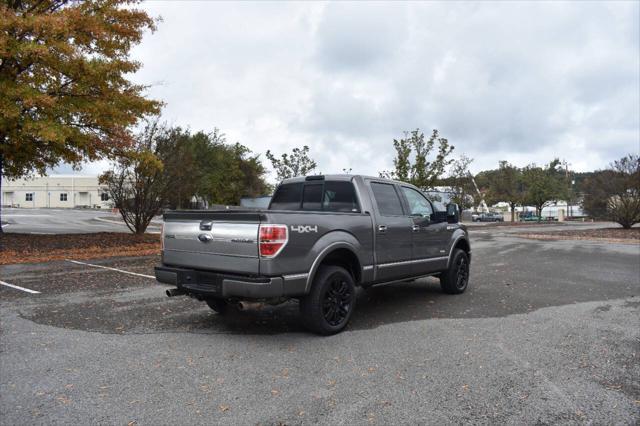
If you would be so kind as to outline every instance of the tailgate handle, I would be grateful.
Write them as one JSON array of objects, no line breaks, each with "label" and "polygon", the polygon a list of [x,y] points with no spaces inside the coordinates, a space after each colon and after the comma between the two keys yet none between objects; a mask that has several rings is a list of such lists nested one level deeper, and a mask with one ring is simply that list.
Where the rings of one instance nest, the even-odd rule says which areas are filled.
[{"label": "tailgate handle", "polygon": [[212,227],[212,221],[210,220],[204,220],[200,222],[200,225],[199,229],[203,231],[211,231]]}]

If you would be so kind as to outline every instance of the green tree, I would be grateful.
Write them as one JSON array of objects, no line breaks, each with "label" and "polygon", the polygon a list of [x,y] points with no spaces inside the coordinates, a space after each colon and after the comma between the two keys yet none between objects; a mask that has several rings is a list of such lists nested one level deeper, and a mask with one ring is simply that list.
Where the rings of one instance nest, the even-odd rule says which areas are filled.
[{"label": "green tree", "polygon": [[310,152],[309,147],[305,145],[302,149],[298,148],[294,148],[290,154],[286,153],[283,153],[280,158],[275,157],[271,151],[267,150],[266,155],[276,172],[278,180],[299,176],[306,176],[315,170],[317,166],[316,162],[310,157]]},{"label": "green tree", "polygon": [[583,202],[583,208],[589,215],[597,219],[610,220],[617,222],[625,229],[629,229],[635,224],[640,222],[640,156],[631,154],[611,164],[609,169],[597,172],[587,179],[584,186],[585,192]]},{"label": "green tree", "polygon": [[163,171],[164,167],[157,155],[157,137],[164,130],[155,121],[147,123],[144,129],[138,134],[132,147],[127,151],[127,155],[120,156],[112,169],[104,173],[100,178],[100,182],[106,186],[109,197],[119,212],[128,228],[136,234],[143,234],[154,216],[160,213],[162,207],[165,202],[168,189],[167,181],[163,180]]},{"label": "green tree", "polygon": [[263,195],[271,190],[264,178],[265,170],[258,155],[253,155],[248,148],[238,143],[228,145],[224,135],[216,128],[213,133],[198,132],[194,134],[179,127],[167,128],[156,121],[148,123],[142,132],[137,136],[133,147],[117,160],[115,167],[101,176],[101,182],[107,186],[110,197],[131,230],[136,233],[144,233],[151,219],[165,207],[182,208],[189,206],[193,196],[210,204],[238,204],[241,197]]},{"label": "green tree", "polygon": [[501,201],[508,202],[511,214],[511,221],[515,222],[515,210],[517,205],[522,204],[525,194],[523,184],[523,174],[522,170],[512,165],[506,161],[500,161],[498,169],[490,176],[488,184],[488,196],[494,203]]},{"label": "green tree", "polygon": [[[410,183],[424,190],[432,189],[442,177],[445,170],[454,160],[448,158],[454,148],[449,143],[447,139],[440,136],[438,130],[434,129],[429,139],[425,141],[425,136],[418,128],[410,132],[405,132],[404,138],[393,141],[396,156],[394,160],[394,170],[381,172],[380,176]],[[429,159],[433,151],[435,158]]]},{"label": "green tree", "polygon": [[500,201],[502,201],[494,197],[494,191],[491,190],[492,183],[495,179],[496,174],[499,172],[496,168],[491,170],[484,170],[477,173],[474,177],[479,190],[487,205],[492,205]]},{"label": "green tree", "polygon": [[594,173],[585,180],[582,185],[583,192],[582,207],[585,213],[596,220],[610,220],[608,209],[608,202],[612,194],[608,184],[615,179],[615,171],[608,169],[604,170],[600,170]]},{"label": "green tree", "polygon": [[181,209],[190,206],[191,199],[198,191],[198,184],[201,178],[202,170],[200,171],[198,158],[193,145],[193,137],[188,131],[184,131],[179,127],[173,127],[160,134],[157,141],[157,154],[164,166],[163,171],[164,179],[171,184],[172,190],[167,193],[167,205],[173,209]]},{"label": "green tree", "polygon": [[240,144],[236,144],[234,154],[241,159],[239,165],[242,175],[241,196],[254,197],[268,195],[273,191],[273,187],[267,183],[265,177],[267,172],[260,158],[259,154],[254,154],[246,147]]},{"label": "green tree", "polygon": [[265,170],[260,161],[258,155],[251,155],[251,151],[243,145],[238,143],[231,145],[216,145],[209,153],[207,157],[211,159],[207,166],[212,169],[205,173],[201,192],[210,203],[219,204],[238,204],[241,197],[263,195],[269,191],[269,187],[264,180]]},{"label": "green tree", "polygon": [[394,138],[393,144],[396,151],[396,156],[393,161],[395,169],[391,177],[400,181],[407,182],[411,179],[412,169],[411,161],[410,159],[413,145],[412,141],[409,137],[409,132],[405,132],[405,138],[398,140]]},{"label": "green tree", "polygon": [[447,184],[450,188],[451,194],[451,201],[459,205],[463,211],[472,207],[474,199],[475,191],[469,169],[469,165],[474,161],[472,159],[463,154],[462,154],[459,159],[453,161],[450,168],[447,180],[446,179]]},{"label": "green tree", "polygon": [[36,172],[44,174],[46,169],[64,161],[77,166],[83,161],[118,156],[134,142],[127,129],[145,115],[158,113],[162,103],[147,99],[144,95],[145,87],[127,80],[142,64],[129,59],[130,49],[141,41],[144,31],[156,29],[154,21],[147,13],[132,6],[137,1],[119,0],[59,1],[49,0],[13,0],[0,3],[0,177],[14,178]]},{"label": "green tree", "polygon": [[543,208],[549,205],[554,201],[566,199],[567,193],[566,175],[564,171],[561,167],[561,163],[559,159],[555,159],[543,168],[532,164],[524,168],[522,176],[523,199],[523,203],[533,205],[536,209],[536,214],[540,220]]},{"label": "green tree", "polygon": [[253,155],[248,148],[238,143],[228,145],[225,135],[216,129],[211,133],[198,132],[194,134],[179,127],[174,127],[163,133],[158,139],[158,156],[164,164],[164,179],[172,186],[167,198],[167,203],[170,208],[182,208],[190,205],[192,197],[204,200],[211,204],[238,204],[242,196],[252,197],[269,193],[270,189],[264,178],[266,172],[258,155]]}]

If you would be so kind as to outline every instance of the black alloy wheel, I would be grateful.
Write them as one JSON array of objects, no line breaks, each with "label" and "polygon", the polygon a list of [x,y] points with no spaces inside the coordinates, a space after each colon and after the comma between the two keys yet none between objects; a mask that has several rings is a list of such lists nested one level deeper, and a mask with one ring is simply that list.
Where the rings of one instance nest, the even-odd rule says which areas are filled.
[{"label": "black alloy wheel", "polygon": [[463,250],[459,249],[455,249],[452,254],[450,265],[448,270],[442,272],[439,277],[442,290],[448,294],[459,294],[464,292],[468,286],[470,275],[470,268],[469,255]]},{"label": "black alloy wheel", "polygon": [[347,325],[354,310],[356,301],[356,293],[354,280],[351,274],[343,267],[331,265],[321,265],[315,275],[311,290],[300,302],[300,310],[303,321],[308,329],[318,334],[329,335],[342,331]]},{"label": "black alloy wheel", "polygon": [[469,274],[469,265],[468,260],[466,256],[459,256],[457,260],[456,267],[457,271],[456,284],[456,288],[459,289],[464,290],[468,284]]},{"label": "black alloy wheel", "polygon": [[332,278],[324,294],[322,305],[322,312],[325,319],[332,327],[340,326],[346,319],[351,309],[352,289],[343,278],[343,277],[336,273]]}]

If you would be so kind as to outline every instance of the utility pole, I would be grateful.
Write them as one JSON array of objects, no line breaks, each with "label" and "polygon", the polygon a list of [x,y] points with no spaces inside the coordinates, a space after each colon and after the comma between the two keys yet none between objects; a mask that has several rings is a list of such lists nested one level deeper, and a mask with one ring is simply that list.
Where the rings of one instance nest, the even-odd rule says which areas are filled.
[{"label": "utility pole", "polygon": [[566,178],[568,188],[567,189],[567,213],[569,217],[572,217],[572,212],[573,190],[573,185],[575,181],[573,179],[569,180],[569,172],[568,168],[569,164],[565,159],[564,163],[565,167],[565,180]]}]

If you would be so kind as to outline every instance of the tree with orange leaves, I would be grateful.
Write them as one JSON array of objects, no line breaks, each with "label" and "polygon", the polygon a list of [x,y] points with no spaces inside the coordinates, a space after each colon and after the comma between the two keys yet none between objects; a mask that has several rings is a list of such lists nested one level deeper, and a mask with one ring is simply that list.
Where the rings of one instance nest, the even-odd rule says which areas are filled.
[{"label": "tree with orange leaves", "polygon": [[0,177],[14,178],[34,173],[45,173],[46,169],[62,162],[78,165],[83,161],[117,157],[133,142],[128,129],[145,115],[158,113],[162,103],[145,98],[145,86],[132,83],[126,77],[140,68],[141,64],[129,58],[130,48],[140,42],[146,30],[155,31],[155,21],[145,11],[134,8],[138,1],[111,0],[72,1],[66,0],[5,0],[0,5]]}]

